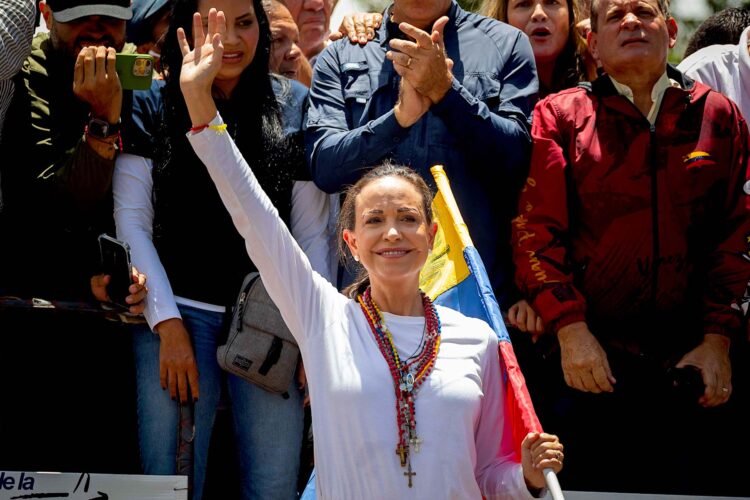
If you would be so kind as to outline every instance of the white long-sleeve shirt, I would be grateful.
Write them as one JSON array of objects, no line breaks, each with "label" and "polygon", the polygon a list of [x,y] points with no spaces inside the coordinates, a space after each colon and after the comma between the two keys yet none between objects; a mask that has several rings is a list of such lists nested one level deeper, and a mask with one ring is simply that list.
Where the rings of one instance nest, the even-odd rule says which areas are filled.
[{"label": "white long-sleeve shirt", "polygon": [[[224,306],[202,303],[174,295],[166,273],[152,240],[154,212],[152,192],[153,185],[151,160],[137,155],[123,154],[118,157],[113,177],[114,212],[118,238],[129,243],[133,265],[147,276],[149,290],[144,316],[152,329],[159,323],[168,319],[181,317],[176,304],[184,304],[218,312],[223,312]],[[329,208],[329,197],[309,181],[295,181],[292,192],[290,223],[292,233],[306,253],[316,270],[328,279],[330,273],[328,228]],[[196,262],[196,270],[200,271],[200,262]]]},{"label": "white long-sleeve shirt", "polygon": [[[314,424],[318,498],[323,499],[467,499],[532,498],[524,482],[521,466],[513,461],[509,422],[505,414],[496,336],[487,324],[443,307],[436,308],[442,324],[441,343],[434,370],[416,394],[417,432],[422,441],[420,453],[412,452],[413,488],[409,488],[395,451],[397,438],[393,381],[359,304],[345,297],[315,271],[277,214],[228,134],[208,129],[188,137],[200,159],[204,162],[235,225],[244,238],[248,254],[258,268],[269,293],[301,348],[309,384]],[[383,315],[399,352],[409,354],[418,347],[425,318]],[[211,124],[222,123],[219,116]]]}]

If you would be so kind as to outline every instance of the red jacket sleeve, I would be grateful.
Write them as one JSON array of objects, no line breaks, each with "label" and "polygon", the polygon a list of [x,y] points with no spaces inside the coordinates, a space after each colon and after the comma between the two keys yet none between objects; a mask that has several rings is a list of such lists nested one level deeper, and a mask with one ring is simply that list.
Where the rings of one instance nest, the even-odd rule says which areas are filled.
[{"label": "red jacket sleeve", "polygon": [[537,104],[533,116],[532,137],[533,141],[530,172],[520,197],[518,217],[513,221],[512,241],[517,285],[553,332],[570,323],[585,320],[585,300],[582,295],[574,286],[568,251],[565,244],[568,227],[568,210],[566,170],[568,166],[565,149],[566,141],[561,130],[562,124],[551,101],[546,99]]}]

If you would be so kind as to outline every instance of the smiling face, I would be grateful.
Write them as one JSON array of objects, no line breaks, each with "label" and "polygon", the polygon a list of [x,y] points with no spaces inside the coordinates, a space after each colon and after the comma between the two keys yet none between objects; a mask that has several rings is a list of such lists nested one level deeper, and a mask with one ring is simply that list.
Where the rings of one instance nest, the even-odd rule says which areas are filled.
[{"label": "smiling face", "polygon": [[279,74],[291,79],[297,79],[301,64],[301,51],[298,45],[299,41],[299,31],[288,9],[281,2],[274,1],[268,12],[271,35],[270,70],[275,73]]},{"label": "smiling face", "polygon": [[221,67],[214,81],[214,85],[221,89],[225,95],[229,95],[238,82],[243,71],[252,63],[258,43],[259,35],[259,28],[252,2],[251,0],[200,0],[199,5],[199,11],[203,20],[205,32],[208,25],[208,15],[210,8],[215,8],[220,11],[224,11],[227,25],[223,40],[224,50]]},{"label": "smiling face", "polygon": [[657,0],[599,0],[592,5],[592,9],[597,9],[597,14],[592,19],[592,30],[588,38],[592,54],[602,65],[605,71],[617,79],[634,75],[649,75],[656,78],[662,75],[666,68],[668,50],[675,45],[677,33],[677,25],[673,18],[666,19],[665,14],[660,8]]},{"label": "smiling face", "polygon": [[354,215],[354,229],[345,229],[343,233],[344,239],[353,256],[358,258],[367,271],[373,284],[400,283],[408,287],[413,282],[414,290],[418,285],[419,273],[425,262],[433,243],[436,226],[429,221],[424,209],[424,199],[417,187],[406,179],[392,175],[375,179],[362,188],[355,200]]},{"label": "smiling face", "polygon": [[508,23],[526,33],[531,42],[537,66],[546,63],[553,63],[563,50],[569,37],[570,23],[570,12],[566,0],[510,0],[507,13]]}]

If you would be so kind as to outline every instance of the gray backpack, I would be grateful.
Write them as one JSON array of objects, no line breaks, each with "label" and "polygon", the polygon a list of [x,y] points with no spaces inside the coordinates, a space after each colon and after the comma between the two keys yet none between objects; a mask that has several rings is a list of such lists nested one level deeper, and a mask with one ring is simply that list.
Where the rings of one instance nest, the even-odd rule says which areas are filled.
[{"label": "gray backpack", "polygon": [[278,309],[269,296],[258,273],[254,271],[246,276],[235,305],[226,344],[218,347],[217,359],[221,368],[265,389],[270,392],[282,395],[285,399],[289,397],[288,390],[296,371],[299,358],[299,348],[289,329],[284,322]]}]

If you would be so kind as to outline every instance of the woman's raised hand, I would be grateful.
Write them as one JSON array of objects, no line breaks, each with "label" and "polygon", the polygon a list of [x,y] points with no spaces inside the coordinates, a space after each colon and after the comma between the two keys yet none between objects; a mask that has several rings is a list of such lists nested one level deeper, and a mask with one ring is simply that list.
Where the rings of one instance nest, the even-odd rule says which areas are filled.
[{"label": "woman's raised hand", "polygon": [[180,77],[180,85],[195,126],[196,118],[199,124],[208,123],[215,115],[215,110],[213,115],[204,117],[202,111],[203,106],[191,106],[191,102],[197,99],[199,103],[205,99],[213,105],[213,101],[211,97],[211,89],[213,81],[220,69],[224,49],[222,39],[226,31],[226,20],[223,12],[211,7],[208,17],[207,29],[204,33],[203,20],[197,11],[193,16],[193,41],[195,45],[192,51],[183,28],[179,28],[177,33],[179,45],[183,56],[183,60]]}]

